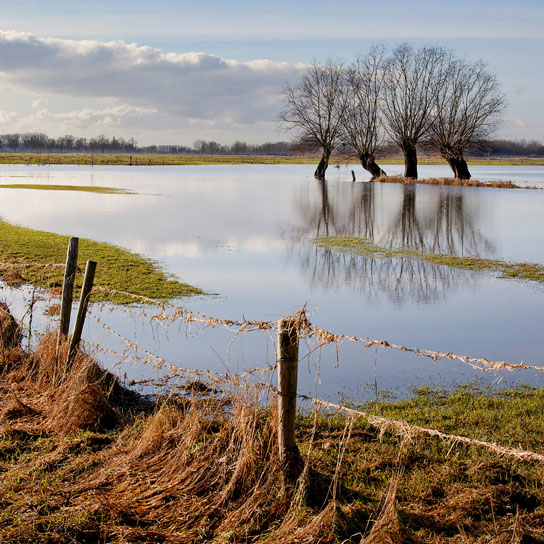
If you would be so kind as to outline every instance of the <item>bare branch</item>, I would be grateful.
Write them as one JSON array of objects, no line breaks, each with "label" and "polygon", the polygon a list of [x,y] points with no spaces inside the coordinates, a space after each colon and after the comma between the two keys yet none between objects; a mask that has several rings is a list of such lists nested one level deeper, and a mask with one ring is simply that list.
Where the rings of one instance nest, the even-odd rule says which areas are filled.
[{"label": "bare branch", "polygon": [[347,106],[347,95],[345,85],[345,69],[341,63],[330,60],[324,64],[315,63],[310,66],[298,84],[293,87],[289,85],[284,89],[284,107],[280,115],[280,121],[285,128],[296,131],[299,140],[322,149],[323,155],[320,163],[315,173],[316,177],[323,178],[327,167],[329,158],[333,150],[340,143],[342,132],[342,126]]}]

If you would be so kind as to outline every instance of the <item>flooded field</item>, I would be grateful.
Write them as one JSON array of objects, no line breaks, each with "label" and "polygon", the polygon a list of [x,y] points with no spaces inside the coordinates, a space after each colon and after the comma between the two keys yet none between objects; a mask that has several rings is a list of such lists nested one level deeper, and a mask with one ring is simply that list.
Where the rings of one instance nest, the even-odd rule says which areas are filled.
[{"label": "flooded field", "polygon": [[[241,166],[149,167],[1,166],[0,184],[70,185],[124,189],[134,194],[1,189],[0,217],[6,221],[36,229],[98,240],[118,245],[159,261],[166,271],[182,281],[199,287],[211,295],[174,301],[179,305],[220,318],[274,320],[306,306],[313,324],[340,334],[386,340],[396,344],[504,361],[543,364],[544,285],[533,282],[504,279],[491,272],[473,272],[403,257],[388,259],[354,255],[316,246],[314,239],[320,236],[362,236],[383,247],[405,248],[429,252],[544,264],[544,191],[387,184],[352,183],[350,169],[356,169],[358,179],[365,180],[359,166],[330,168],[327,183],[312,178],[313,166]],[[343,342],[337,352],[334,346],[308,353],[301,345],[301,389],[323,397],[360,399],[386,395],[404,396],[413,386],[452,386],[470,381],[542,383],[537,373],[482,373],[458,362],[422,359],[413,354]],[[266,333],[247,333],[232,341],[234,333],[227,329],[152,325],[146,317],[138,317],[122,308],[96,307],[93,311],[112,328],[175,366],[233,372],[274,363],[274,338]],[[544,167],[474,167],[470,168],[476,180],[508,180],[520,185],[544,186]],[[89,320],[83,337],[110,350],[123,351],[123,347],[96,322]],[[102,354],[104,363],[130,378],[159,376],[160,372],[128,361],[118,366],[115,358]],[[4,289],[3,299],[16,307],[20,316],[25,312],[26,297]],[[448,167],[420,166],[420,177],[449,177]],[[383,165],[388,174],[400,174],[402,166]],[[46,328],[47,318],[35,315],[35,325]],[[140,313],[151,313],[153,308],[138,307]]]}]

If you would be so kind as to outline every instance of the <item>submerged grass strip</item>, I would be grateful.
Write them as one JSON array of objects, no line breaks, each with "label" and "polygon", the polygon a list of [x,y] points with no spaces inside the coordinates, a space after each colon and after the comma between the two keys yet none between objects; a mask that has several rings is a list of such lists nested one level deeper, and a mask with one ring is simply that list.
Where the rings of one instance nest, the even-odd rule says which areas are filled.
[{"label": "submerged grass strip", "polygon": [[87,192],[103,194],[137,194],[130,190],[126,189],[109,187],[95,186],[62,185],[25,184],[0,184],[0,189],[22,189],[39,190],[62,191],[66,191]]},{"label": "submerged grass strip", "polygon": [[[154,261],[113,245],[80,238],[78,263],[82,268],[87,260],[95,260],[98,264],[94,283],[113,289],[127,291],[147,297],[165,299],[203,293],[200,289],[170,278]],[[13,225],[0,220],[0,262],[25,264],[32,263],[59,263],[64,264],[69,237]],[[28,283],[38,286],[53,289],[61,289],[64,273],[62,267],[46,268],[42,266],[18,267],[0,266],[0,275],[6,282],[15,284]],[[133,301],[117,295],[106,295],[95,292],[93,296],[94,300],[109,300],[116,303],[128,303]],[[79,274],[76,278],[76,290],[80,289],[83,277]]]},{"label": "submerged grass strip", "polygon": [[544,283],[544,266],[536,263],[515,263],[499,260],[467,256],[456,256],[439,253],[435,254],[411,249],[385,248],[377,245],[364,238],[340,236],[336,237],[321,237],[314,240],[317,246],[345,252],[352,253],[366,257],[383,258],[398,258],[405,257],[417,259],[439,265],[448,266],[471,271],[491,271],[499,274],[500,278],[510,278],[533,281]]},{"label": "submerged grass strip", "polygon": [[129,189],[120,189],[117,187],[102,187],[87,185],[43,185],[36,183],[5,183],[0,185],[0,189],[32,189],[40,191],[77,191],[87,193],[97,193],[109,195],[132,195],[137,194]]}]

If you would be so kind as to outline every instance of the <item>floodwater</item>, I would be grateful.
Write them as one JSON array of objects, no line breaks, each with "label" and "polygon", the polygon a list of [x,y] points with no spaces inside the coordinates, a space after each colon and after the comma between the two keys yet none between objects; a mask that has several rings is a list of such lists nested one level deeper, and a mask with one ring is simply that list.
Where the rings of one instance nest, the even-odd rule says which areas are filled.
[{"label": "floodwater", "polygon": [[[0,216],[7,221],[37,229],[113,243],[157,260],[167,272],[214,295],[175,301],[192,310],[215,316],[235,319],[274,320],[306,306],[313,324],[333,332],[388,341],[396,344],[491,359],[544,365],[544,287],[539,284],[498,278],[495,273],[466,271],[405,258],[383,259],[354,256],[316,247],[313,238],[326,235],[363,236],[383,246],[544,264],[544,191],[351,182],[350,169],[356,169],[358,179],[367,180],[358,166],[330,168],[326,183],[313,179],[313,167],[308,165],[146,167],[0,166],[0,183],[31,183],[105,186],[131,189],[139,194],[123,195],[8,189],[1,189]],[[534,372],[482,373],[456,361],[423,359],[409,353],[347,342],[309,353],[301,345],[300,390],[333,400],[340,396],[358,400],[391,394],[396,397],[407,395],[411,387],[425,385],[450,387],[471,381],[541,384],[542,378]],[[159,325],[117,309],[96,308],[92,311],[113,329],[176,366],[234,372],[274,363],[274,339],[267,333],[248,333],[236,337],[232,330]],[[483,181],[501,179],[524,185],[544,187],[544,167],[480,167],[471,167],[474,178]],[[114,357],[103,355],[103,362],[129,378],[159,377],[161,372],[130,361],[118,366]],[[83,336],[91,342],[121,352],[125,346],[90,319]],[[23,315],[28,294],[23,297],[4,289],[4,299]],[[449,177],[447,167],[420,166],[420,177]],[[383,165],[388,174],[401,173],[402,166]],[[45,328],[47,321],[36,316],[34,324]]]}]

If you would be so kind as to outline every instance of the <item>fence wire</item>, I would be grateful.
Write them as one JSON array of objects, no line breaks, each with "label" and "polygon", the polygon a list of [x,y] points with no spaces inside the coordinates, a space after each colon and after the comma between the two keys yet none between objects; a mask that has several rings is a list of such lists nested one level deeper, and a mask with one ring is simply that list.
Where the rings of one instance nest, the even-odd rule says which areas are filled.
[{"label": "fence wire", "polygon": [[[287,320],[300,339],[316,339],[319,348],[332,344],[336,344],[338,364],[338,346],[344,342],[357,342],[368,348],[374,346],[393,349],[414,354],[435,361],[442,359],[455,360],[482,371],[521,370],[536,370],[544,374],[544,365],[506,362],[399,345],[388,341],[334,333],[316,326],[310,322],[305,307],[285,318],[267,321],[219,318],[188,310],[167,302],[128,292],[95,285],[93,289],[104,294],[125,296],[141,304],[158,308],[160,312],[152,314],[141,312],[133,308],[116,306],[116,310],[157,323],[170,323],[199,324],[205,327],[225,327],[238,335],[249,331],[277,331],[280,321]],[[88,341],[82,341],[89,350],[99,351],[124,361],[128,360],[141,364],[149,364],[158,369],[166,369],[171,373],[157,380],[146,379],[132,382],[143,384],[166,385],[173,379],[190,376],[205,380],[210,384],[263,390],[277,394],[279,390],[271,384],[271,371],[276,370],[277,364],[250,369],[240,373],[220,373],[209,370],[181,368],[128,339],[113,329],[92,312],[88,312],[89,316],[108,333],[125,345],[125,351],[119,352]],[[361,417],[382,433],[388,431],[407,438],[422,434],[432,436],[451,443],[483,447],[497,454],[522,460],[544,463],[544,455],[519,448],[505,447],[493,442],[487,442],[463,436],[445,433],[436,429],[411,424],[405,421],[391,419],[297,393],[298,398],[313,403],[316,411],[322,408],[346,414],[351,417]],[[0,263],[0,270],[40,266],[45,268],[66,266],[58,263]],[[268,375],[269,380],[248,383],[247,378]],[[0,307],[0,315],[6,312]],[[137,356],[143,352],[143,357]]]}]

